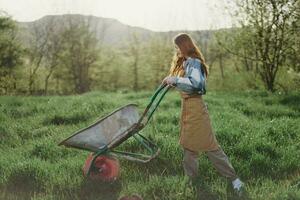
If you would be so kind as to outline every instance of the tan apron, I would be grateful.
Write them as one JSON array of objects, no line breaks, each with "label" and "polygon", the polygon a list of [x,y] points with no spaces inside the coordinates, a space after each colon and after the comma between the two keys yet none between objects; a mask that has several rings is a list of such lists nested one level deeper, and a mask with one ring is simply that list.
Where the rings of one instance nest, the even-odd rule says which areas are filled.
[{"label": "tan apron", "polygon": [[210,117],[203,99],[201,95],[197,94],[189,95],[183,92],[180,92],[181,96],[181,107],[180,130],[180,137],[179,142],[181,146],[188,149],[192,151],[200,152],[207,151],[217,150],[219,145],[217,141],[211,125]]}]

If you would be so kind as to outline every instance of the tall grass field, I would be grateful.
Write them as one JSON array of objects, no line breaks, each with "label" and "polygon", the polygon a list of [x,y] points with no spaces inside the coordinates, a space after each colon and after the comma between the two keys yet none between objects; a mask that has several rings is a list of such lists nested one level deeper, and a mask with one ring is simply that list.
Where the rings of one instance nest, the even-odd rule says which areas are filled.
[{"label": "tall grass field", "polygon": [[[81,169],[89,152],[65,147],[57,144],[78,130],[85,127],[118,108],[130,103],[138,103],[140,114],[149,102],[153,91],[131,92],[93,92],[82,95],[70,96],[52,96],[34,97],[0,96],[0,199],[90,199],[113,200],[125,195],[138,194],[146,200],[191,200],[196,199],[196,190],[192,187],[187,186],[182,165],[183,154],[179,142],[179,128],[181,97],[177,91],[171,90],[166,95],[150,121],[141,133],[150,138],[160,147],[161,152],[157,158],[146,164],[120,159],[121,170],[119,179],[111,183],[106,183],[91,181],[84,178]],[[287,95],[279,94],[272,94],[262,91],[238,92],[209,92],[203,97],[208,106],[209,113],[216,136],[223,149],[228,156],[238,174],[245,183],[249,199],[260,200],[272,199],[287,200],[300,199],[300,93],[292,93]],[[231,185],[225,178],[221,177],[203,153],[199,157],[199,179],[204,191],[202,199],[232,199],[233,195],[230,189]],[[137,142],[130,138],[117,148],[139,153],[141,148]]]}]

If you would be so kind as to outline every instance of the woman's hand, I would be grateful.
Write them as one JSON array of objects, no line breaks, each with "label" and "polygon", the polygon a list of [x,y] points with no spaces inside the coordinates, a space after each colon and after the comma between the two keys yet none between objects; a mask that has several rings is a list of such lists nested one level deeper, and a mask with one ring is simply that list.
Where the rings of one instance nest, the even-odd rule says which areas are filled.
[{"label": "woman's hand", "polygon": [[164,78],[162,82],[163,83],[173,86],[177,85],[176,84],[176,77],[174,76],[168,76]]}]

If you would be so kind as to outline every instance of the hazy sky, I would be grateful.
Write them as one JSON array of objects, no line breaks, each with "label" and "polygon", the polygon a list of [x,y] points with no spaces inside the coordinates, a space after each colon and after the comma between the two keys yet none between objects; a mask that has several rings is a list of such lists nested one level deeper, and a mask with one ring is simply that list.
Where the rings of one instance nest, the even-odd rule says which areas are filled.
[{"label": "hazy sky", "polygon": [[0,9],[5,11],[17,21],[32,21],[40,18],[46,15],[53,14],[81,14],[112,18],[117,19],[123,23],[134,26],[138,26],[157,31],[180,30],[193,30],[214,29],[224,27],[230,27],[232,24],[230,16],[224,9],[229,4],[222,0],[0,0]]}]

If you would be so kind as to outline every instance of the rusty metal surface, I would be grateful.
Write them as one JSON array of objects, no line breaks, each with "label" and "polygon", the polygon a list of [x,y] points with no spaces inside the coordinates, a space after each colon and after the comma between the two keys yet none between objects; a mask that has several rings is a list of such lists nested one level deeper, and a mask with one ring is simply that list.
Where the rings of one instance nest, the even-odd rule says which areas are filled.
[{"label": "rusty metal surface", "polygon": [[128,133],[128,129],[132,128],[134,124],[138,123],[139,117],[137,105],[133,104],[129,104],[116,110],[105,117],[100,119],[96,122],[88,127],[84,129],[80,130],[59,144],[67,146],[94,151],[101,149],[117,139],[122,137],[122,135]]}]

